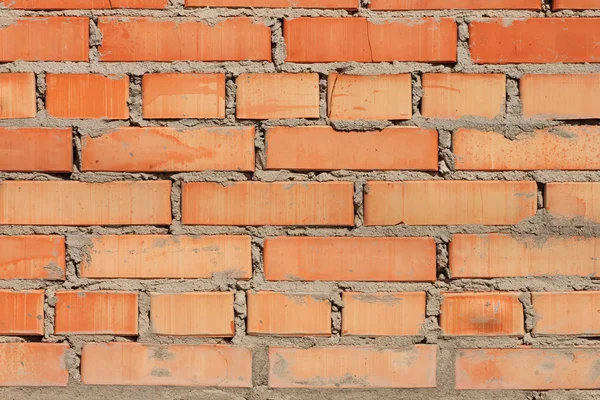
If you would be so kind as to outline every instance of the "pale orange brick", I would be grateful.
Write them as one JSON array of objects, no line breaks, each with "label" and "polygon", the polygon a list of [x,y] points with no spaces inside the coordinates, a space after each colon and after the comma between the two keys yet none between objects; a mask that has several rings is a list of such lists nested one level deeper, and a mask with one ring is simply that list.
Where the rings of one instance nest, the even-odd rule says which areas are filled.
[{"label": "pale orange brick", "polygon": [[75,9],[108,9],[129,8],[138,9],[143,8],[158,9],[162,9],[166,7],[168,0],[0,0],[0,3],[6,7],[16,9],[39,10],[52,10]]},{"label": "pale orange brick", "polygon": [[0,27],[0,62],[23,61],[88,61],[89,49],[89,17],[58,17],[48,16],[46,17],[28,17],[4,18]]},{"label": "pale orange brick", "polygon": [[234,319],[234,294],[230,292],[196,292],[175,294],[165,293],[150,293],[150,321],[153,332],[160,335],[187,336],[233,337],[235,328]]},{"label": "pale orange brick", "polygon": [[460,278],[487,278],[570,275],[589,277],[600,276],[600,262],[596,254],[596,248],[600,246],[600,238],[588,237],[572,237],[517,235],[485,234],[483,235],[454,235],[449,246],[449,265],[451,277],[455,279]]},{"label": "pale orange brick", "polygon": [[520,293],[514,292],[502,293],[498,292],[490,293],[442,293],[442,299],[440,325],[444,335],[455,336],[500,336],[505,335],[520,336],[524,335],[524,315],[523,306],[519,300]]},{"label": "pale orange brick", "polygon": [[507,138],[501,133],[464,129],[460,129],[453,134],[453,152],[455,156],[455,167],[459,170],[487,170],[491,171],[520,170],[600,170],[600,128],[588,126],[561,126],[520,134],[513,140]]},{"label": "pale orange brick", "polygon": [[65,280],[66,263],[65,256],[66,251],[65,246],[65,239],[61,236],[0,236],[0,279],[30,279]]},{"label": "pale orange brick", "polygon": [[284,19],[283,30],[287,54],[286,61],[302,63],[347,61],[366,62],[403,61],[430,62],[456,62],[457,24],[452,18],[395,18],[380,22],[370,22],[367,18],[301,17],[292,19]]},{"label": "pale orange brick", "polygon": [[269,292],[256,292],[248,291],[247,296],[248,315],[247,320],[247,332],[251,335],[303,336],[308,335],[331,335],[331,305],[325,296],[306,294],[300,294]]},{"label": "pale orange brick", "polygon": [[0,225],[67,225],[71,226],[84,225],[168,225],[172,222],[170,197],[171,181],[89,183],[66,181],[0,181]]},{"label": "pale orange brick", "polygon": [[342,292],[342,298],[344,305],[342,312],[342,335],[363,336],[392,336],[417,335],[421,332],[422,326],[425,321],[426,293],[422,292],[360,293],[354,292]]},{"label": "pale orange brick", "polygon": [[506,78],[504,74],[424,74],[422,78],[423,94],[421,109],[422,115],[427,118],[438,118],[457,119],[470,116],[481,117],[489,119],[504,115],[506,91]]},{"label": "pale orange brick", "polygon": [[254,127],[209,127],[185,130],[166,127],[122,127],[97,137],[84,136],[82,140],[82,171],[118,171],[146,172],[222,170],[255,171],[254,139]]},{"label": "pale orange brick", "polygon": [[488,0],[484,1],[478,0],[453,0],[451,3],[446,0],[371,0],[368,8],[374,10],[420,10],[465,9],[517,9],[538,10],[542,7],[539,0]]},{"label": "pale orange brick", "polygon": [[0,334],[11,335],[44,335],[44,290],[13,291],[9,290],[0,290]]},{"label": "pale orange brick", "polygon": [[81,382],[90,385],[131,385],[156,386],[238,387],[248,388],[252,386],[252,357],[249,349],[224,345],[154,345],[135,343],[90,343],[83,346],[81,365]]},{"label": "pale orange brick", "polygon": [[0,73],[0,119],[25,118],[34,118],[37,112],[36,99],[36,88],[35,75],[32,73]]},{"label": "pale orange brick", "polygon": [[525,118],[569,120],[574,119],[600,118],[600,109],[596,106],[600,100],[600,74],[572,74],[570,75],[524,75],[520,81],[520,91],[523,115]]},{"label": "pale orange brick", "polygon": [[194,225],[238,225],[247,226],[270,225],[354,226],[354,207],[353,200],[354,188],[352,182],[276,182],[272,183],[254,182],[237,182],[226,185],[209,182],[183,183],[182,196],[182,223]]},{"label": "pale orange brick", "polygon": [[412,347],[398,348],[355,347],[340,346],[336,347],[313,347],[308,349],[273,347],[269,348],[269,386],[276,388],[367,388],[371,387],[390,388],[423,388],[436,386],[436,376],[437,346],[431,345],[416,345]]},{"label": "pale orange brick", "polygon": [[2,364],[0,371],[0,386],[67,386],[69,375],[65,362],[69,348],[68,343],[2,343],[0,346],[0,360]]},{"label": "pale orange brick", "polygon": [[600,348],[577,348],[537,349],[524,347],[516,349],[471,349],[459,350],[456,362],[456,389],[514,390],[512,389],[528,390],[585,389],[600,389],[600,377],[590,371],[594,371],[600,360]]},{"label": "pale orange brick", "polygon": [[73,154],[71,129],[63,128],[0,128],[0,152],[2,156],[0,160],[0,171],[32,171],[55,172],[71,172],[73,165],[72,154]]},{"label": "pale orange brick", "polygon": [[337,281],[436,281],[436,246],[433,238],[423,237],[370,237],[366,238],[354,237],[277,237],[265,239],[264,256],[264,272],[267,280],[300,281],[306,280]]},{"label": "pale orange brick", "polygon": [[138,292],[106,291],[56,291],[55,320],[55,334],[104,334],[134,336],[138,335]]},{"label": "pale orange brick", "polygon": [[536,318],[533,332],[538,335],[563,335],[596,336],[600,333],[600,320],[596,317],[600,312],[600,292],[565,292],[563,293],[532,293],[532,303]]},{"label": "pale orange brick", "polygon": [[284,8],[309,8],[332,9],[343,9],[354,10],[358,8],[358,0],[186,0],[184,4],[188,7],[204,7],[208,6],[213,7],[255,7]]},{"label": "pale orange brick", "polygon": [[242,119],[266,119],[289,118],[319,118],[319,76],[315,73],[276,73],[271,74],[241,74],[236,80],[237,89],[236,96],[236,117]]},{"label": "pale orange brick", "polygon": [[585,221],[600,223],[600,183],[592,182],[568,182],[564,183],[547,183],[545,187],[545,207],[548,212],[555,217],[570,218],[576,218]]},{"label": "pale orange brick", "polygon": [[115,16],[117,17],[99,17],[98,26],[103,38],[99,50],[101,61],[242,61],[246,60],[271,61],[271,31],[269,27],[255,21],[251,18],[228,18],[213,25],[187,18],[179,18],[171,20],[152,18]]},{"label": "pale orange brick", "polygon": [[577,10],[596,9],[600,8],[600,3],[596,0],[554,0],[552,4],[552,10],[561,10],[568,9]]},{"label": "pale orange brick", "polygon": [[536,214],[537,206],[537,184],[532,181],[433,181],[379,182],[369,182],[364,198],[364,216],[366,225],[453,225],[468,224],[491,225],[508,225],[515,224]]},{"label": "pale orange brick", "polygon": [[267,128],[266,141],[267,169],[313,170],[424,170],[435,171],[438,167],[438,135],[436,130],[425,129],[414,127],[389,127],[380,131],[360,132],[337,131],[328,126],[306,126],[302,127],[277,127]]},{"label": "pale orange brick", "polygon": [[129,77],[125,75],[114,75],[108,76],[89,74],[47,74],[46,79],[46,107],[49,115],[56,118],[87,119],[129,119],[129,111],[127,103],[129,96]]},{"label": "pale orange brick", "polygon": [[224,277],[235,279],[248,279],[252,277],[251,241],[249,236],[205,236],[199,237],[163,235],[104,235],[90,237],[91,245],[88,250],[88,255],[81,260],[80,276],[86,278],[178,278],[182,279]]},{"label": "pale orange brick", "polygon": [[225,74],[197,74],[163,73],[161,74],[145,74],[142,78],[142,110],[144,118],[176,119],[185,118],[225,118]]},{"label": "pale orange brick", "polygon": [[333,73],[328,76],[327,91],[327,107],[328,117],[333,120],[356,120],[360,119],[371,120],[407,120],[412,118],[412,82],[410,74],[364,76],[354,75],[348,75]]}]

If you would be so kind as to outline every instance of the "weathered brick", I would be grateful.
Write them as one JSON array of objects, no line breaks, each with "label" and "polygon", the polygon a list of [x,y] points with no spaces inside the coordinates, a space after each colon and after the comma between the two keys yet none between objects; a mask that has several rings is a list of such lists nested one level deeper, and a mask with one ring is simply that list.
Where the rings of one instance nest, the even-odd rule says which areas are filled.
[{"label": "weathered brick", "polygon": [[188,7],[258,7],[281,8],[309,8],[332,9],[343,9],[354,10],[358,8],[358,0],[186,0],[184,4]]},{"label": "weathered brick", "polygon": [[373,10],[420,10],[465,9],[515,9],[538,10],[541,8],[541,3],[537,0],[488,0],[484,1],[478,0],[453,0],[451,3],[446,0],[371,0],[368,7]]},{"label": "weathered brick", "polygon": [[568,9],[577,10],[596,9],[600,8],[600,3],[596,0],[554,0],[552,4],[552,10],[561,10]]},{"label": "weathered brick", "polygon": [[61,236],[0,236],[0,279],[30,279],[65,280],[66,263],[65,256],[66,251],[65,246],[65,239]]},{"label": "weathered brick", "polygon": [[569,218],[576,218],[586,221],[600,223],[600,183],[592,182],[566,182],[564,183],[550,183],[546,184],[544,197],[546,210],[552,215],[556,217]]},{"label": "weathered brick", "polygon": [[0,163],[0,171],[31,171],[54,172],[71,172],[73,164],[72,155],[73,154],[71,129],[63,128],[0,128]]},{"label": "weathered brick", "polygon": [[112,9],[127,8],[140,9],[144,8],[155,9],[161,9],[165,8],[169,0],[0,0],[0,4],[8,8],[34,10],[53,10],[76,9]]},{"label": "weathered brick", "polygon": [[0,371],[0,386],[66,386],[68,381],[69,376],[65,361],[70,346],[66,343],[2,343],[0,346],[0,361],[2,364]]},{"label": "weathered brick", "polygon": [[532,293],[532,303],[536,317],[536,321],[533,332],[537,335],[563,335],[596,336],[600,333],[600,321],[595,317],[600,311],[600,292],[566,292],[562,293]]},{"label": "weathered brick", "polygon": [[6,290],[0,290],[0,334],[9,335],[44,335],[44,290],[38,290],[18,291]]},{"label": "weathered brick", "polygon": [[35,118],[37,110],[36,101],[36,88],[35,75],[32,73],[0,73],[0,119]]}]

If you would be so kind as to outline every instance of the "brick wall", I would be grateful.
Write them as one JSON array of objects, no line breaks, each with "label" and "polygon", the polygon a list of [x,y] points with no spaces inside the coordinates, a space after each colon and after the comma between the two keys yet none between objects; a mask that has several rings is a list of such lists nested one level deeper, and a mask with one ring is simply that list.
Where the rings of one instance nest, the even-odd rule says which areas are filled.
[{"label": "brick wall", "polygon": [[600,398],[600,248],[600,29],[599,0],[377,0],[163,0],[0,0],[0,259],[0,399],[240,399],[257,400],[344,399],[583,400]]}]

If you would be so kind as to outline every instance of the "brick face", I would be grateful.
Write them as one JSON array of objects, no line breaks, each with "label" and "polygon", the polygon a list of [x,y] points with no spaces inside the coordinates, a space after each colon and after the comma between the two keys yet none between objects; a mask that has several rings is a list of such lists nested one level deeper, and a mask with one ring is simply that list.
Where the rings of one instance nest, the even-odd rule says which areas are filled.
[{"label": "brick face", "polygon": [[66,251],[64,238],[60,236],[33,236],[0,236],[0,265],[3,267],[0,270],[0,279],[30,279],[65,280],[66,264]]},{"label": "brick face", "polygon": [[72,136],[71,129],[57,128],[0,128],[0,152],[4,155],[0,160],[0,171],[32,171],[55,172],[71,172],[73,166],[72,147]]},{"label": "brick face", "polygon": [[[538,10],[541,8],[539,0],[488,0],[484,2],[477,0],[455,0],[450,3],[444,0],[370,0],[369,8],[373,10],[416,10],[471,9],[515,9]],[[556,3],[562,0],[555,0]]]},{"label": "brick face", "polygon": [[70,346],[66,343],[2,343],[0,346],[0,359],[3,360],[3,366],[0,370],[0,386],[67,386],[69,374],[64,361]]},{"label": "brick face", "polygon": [[0,334],[7,335],[44,335],[44,312],[43,308],[44,302],[44,291],[40,290],[20,291],[0,290]]},{"label": "brick face", "polygon": [[156,9],[161,9],[165,8],[167,4],[167,0],[1,0],[0,3],[6,7],[15,9],[38,10],[52,10],[75,9],[111,9],[126,8],[141,9],[145,8]]},{"label": "brick face", "polygon": [[600,207],[597,206],[600,195],[600,183],[550,183],[546,185],[545,196],[545,206],[548,212],[553,216],[560,218],[578,219],[597,223],[600,222]]},{"label": "brick face", "polygon": [[532,304],[537,317],[536,324],[534,328],[535,333],[541,335],[562,335],[595,336],[600,332],[600,325],[597,319],[591,317],[600,312],[600,292],[565,292],[561,293],[532,293]]},{"label": "brick face", "polygon": [[204,7],[208,6],[215,7],[258,7],[281,8],[286,8],[290,7],[297,8],[341,9],[357,9],[358,5],[358,0],[296,0],[292,1],[288,0],[186,0],[185,5],[189,7]]},{"label": "brick face", "polygon": [[0,76],[0,119],[33,118],[36,116],[36,97],[35,76],[31,73],[2,73]]}]

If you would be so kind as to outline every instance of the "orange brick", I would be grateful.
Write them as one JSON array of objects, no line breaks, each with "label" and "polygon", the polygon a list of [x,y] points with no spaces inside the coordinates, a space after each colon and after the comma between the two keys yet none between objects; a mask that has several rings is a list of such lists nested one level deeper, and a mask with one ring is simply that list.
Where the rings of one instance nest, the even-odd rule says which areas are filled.
[{"label": "orange brick", "polygon": [[468,224],[491,225],[508,225],[515,224],[536,214],[537,206],[537,184],[532,181],[435,181],[378,182],[368,182],[368,188],[364,197],[364,216],[366,225],[455,225]]},{"label": "orange brick", "polygon": [[333,120],[357,120],[361,119],[372,120],[409,120],[412,116],[412,83],[410,74],[368,76],[348,75],[333,73],[328,76],[327,97],[327,107],[328,117]]},{"label": "orange brick", "polygon": [[511,335],[522,336],[524,332],[524,316],[523,305],[519,302],[519,292],[502,293],[498,292],[490,293],[443,293],[442,297],[440,325],[444,335],[455,336],[492,336]]},{"label": "orange brick", "polygon": [[18,291],[4,290],[0,290],[0,334],[11,335],[44,335],[44,290],[38,290]]},{"label": "orange brick", "polygon": [[354,188],[352,182],[276,182],[272,183],[254,182],[237,182],[226,185],[209,182],[183,183],[182,196],[182,220],[184,224],[209,225],[239,225],[248,226],[271,225],[354,226],[354,207],[353,200]]},{"label": "orange brick", "polygon": [[52,10],[75,9],[107,9],[130,8],[138,9],[142,8],[157,9],[161,9],[166,8],[168,0],[0,0],[0,4],[7,8],[35,10]]},{"label": "orange brick", "polygon": [[389,336],[418,335],[425,320],[426,292],[402,293],[366,293],[342,292],[342,298],[344,305],[342,312],[342,335],[365,336]]},{"label": "orange brick", "polygon": [[277,280],[364,281],[436,281],[436,246],[433,238],[389,237],[350,238],[338,237],[278,237],[265,239],[264,256],[264,272],[267,280]]},{"label": "orange brick", "polygon": [[118,171],[146,172],[221,170],[254,171],[255,167],[254,146],[254,127],[212,127],[184,130],[166,127],[121,127],[100,136],[84,136],[82,140],[82,171]]},{"label": "orange brick", "polygon": [[596,9],[600,8],[600,3],[596,0],[554,0],[552,5],[553,10],[559,10],[568,9],[577,10]]},{"label": "orange brick", "polygon": [[235,328],[234,319],[234,294],[230,292],[195,292],[191,293],[168,294],[162,293],[150,293],[150,321],[153,332],[160,335],[187,336],[233,337]]},{"label": "orange brick", "polygon": [[103,35],[102,44],[99,48],[100,61],[242,61],[246,60],[271,61],[271,32],[270,28],[249,18],[228,18],[214,25],[210,25],[187,18],[179,18],[171,20],[116,16],[116,17],[98,17],[98,27]]},{"label": "orange brick", "polygon": [[8,20],[0,27],[0,62],[21,61],[88,61],[89,47],[89,18],[85,17],[28,17],[12,18]]},{"label": "orange brick", "polygon": [[107,334],[133,336],[138,335],[138,294],[131,292],[107,291],[57,291],[56,295],[55,322],[55,334]]},{"label": "orange brick", "polygon": [[[37,112],[36,99],[36,88],[35,75],[32,73],[0,73],[0,119],[25,118],[34,118]],[[2,52],[0,47],[0,53]]]},{"label": "orange brick", "polygon": [[435,171],[438,167],[438,134],[435,130],[412,127],[390,127],[380,131],[356,132],[337,131],[328,126],[307,126],[303,127],[277,127],[267,128],[266,141],[267,169],[310,170],[339,170],[343,169],[356,170],[426,170]]},{"label": "orange brick", "polygon": [[350,347],[343,346],[335,347],[313,347],[308,349],[273,347],[269,348],[269,386],[277,388],[363,388],[370,387],[393,388],[423,388],[436,386],[436,372],[437,346],[429,345],[416,345],[412,347],[398,348]]},{"label": "orange brick", "polygon": [[600,244],[600,238],[586,237],[557,237],[491,234],[482,235],[455,235],[449,245],[449,267],[452,278],[488,278],[540,276],[572,275],[589,277],[600,276],[600,260],[597,260],[596,249]]},{"label": "orange brick", "polygon": [[370,0],[369,9],[376,10],[425,10],[429,9],[433,10],[452,9],[516,9],[539,10],[542,4],[537,0],[487,0],[483,2],[480,0],[454,0],[450,3],[446,0]]},{"label": "orange brick", "polygon": [[164,73],[162,74],[145,74],[142,78],[142,109],[144,118],[178,119],[183,118],[225,118],[225,74],[198,74]]},{"label": "orange brick", "polygon": [[81,383],[92,385],[134,385],[157,386],[252,387],[252,357],[249,349],[224,345],[154,345],[135,343],[90,343],[83,346],[81,366]]},{"label": "orange brick", "polygon": [[341,9],[356,10],[358,7],[358,0],[186,0],[184,4],[188,7],[248,7],[289,8],[310,8],[333,9]]},{"label": "orange brick", "polygon": [[288,118],[319,118],[319,76],[315,73],[283,73],[279,74],[241,74],[236,80],[237,89],[236,98],[236,117],[242,119],[265,119]]},{"label": "orange brick", "polygon": [[0,370],[0,386],[67,386],[69,376],[65,361],[70,346],[66,343],[2,343],[0,346],[0,360],[2,360],[2,367]]},{"label": "orange brick", "polygon": [[[549,119],[562,119],[566,120],[600,118],[600,111],[596,105],[600,100],[600,74],[579,74],[575,75],[524,75],[520,81],[520,87],[523,115],[526,118]],[[558,97],[562,101],[555,101]]]},{"label": "orange brick", "polygon": [[381,22],[371,22],[366,18],[301,17],[284,20],[283,29],[287,52],[286,61],[303,63],[347,61],[368,62],[399,61],[438,62],[456,62],[457,26],[452,18],[433,19],[429,18],[412,19],[408,18],[392,19]]},{"label": "orange brick", "polygon": [[0,279],[31,279],[64,280],[66,268],[65,253],[65,239],[61,236],[0,236]]},{"label": "orange brick", "polygon": [[56,172],[71,172],[73,164],[72,155],[73,154],[71,129],[61,128],[0,128],[0,152],[2,156],[0,160],[0,171],[33,171]]},{"label": "orange brick", "polygon": [[480,131],[467,129],[460,129],[453,134],[453,151],[455,156],[455,165],[458,170],[484,170],[493,171],[516,170],[600,170],[600,128],[588,126],[561,126],[518,135],[516,140],[510,140],[501,133]]},{"label": "orange brick", "polygon": [[67,225],[71,226],[84,225],[168,225],[172,222],[170,197],[171,181],[89,183],[66,181],[0,181],[0,225]]},{"label": "orange brick", "polygon": [[595,39],[596,35],[600,34],[600,18],[545,18],[515,19],[498,18],[472,22],[469,26],[469,44],[472,61],[479,64],[538,63],[571,63],[596,62],[600,57],[600,44]]},{"label": "orange brick", "polygon": [[46,93],[46,107],[49,115],[56,118],[89,119],[129,119],[129,111],[127,103],[129,96],[129,77],[125,75],[114,75],[108,76],[89,74],[47,74],[46,79],[47,88]]},{"label": "orange brick", "polygon": [[539,390],[568,389],[595,389],[600,388],[600,378],[591,372],[600,360],[599,348],[577,348],[537,349],[524,347],[516,349],[467,349],[459,351],[456,361],[456,389],[486,389],[491,390],[504,389]]},{"label": "orange brick", "polygon": [[545,187],[545,207],[548,212],[555,217],[570,218],[577,218],[585,221],[599,223],[600,221],[600,183],[581,182],[577,183],[568,182],[566,183],[548,183]]},{"label": "orange brick", "polygon": [[600,292],[567,292],[563,293],[532,293],[532,303],[535,311],[536,321],[534,329],[534,333],[538,335],[563,335],[596,336],[600,333],[600,321],[595,317],[600,311]]},{"label": "orange brick", "polygon": [[247,297],[248,316],[247,321],[247,331],[249,335],[268,335],[291,336],[318,335],[331,335],[331,305],[328,300],[317,295],[305,294],[296,294],[269,292],[255,292],[249,291]]},{"label": "orange brick", "polygon": [[504,74],[424,74],[422,78],[423,92],[421,111],[422,115],[427,118],[439,118],[458,119],[462,117],[473,116],[491,119],[504,114],[506,89],[506,78]]},{"label": "orange brick", "polygon": [[178,278],[182,279],[199,278],[228,277],[234,279],[248,279],[252,277],[251,245],[250,236],[204,236],[200,237],[161,235],[103,235],[90,238],[91,244],[87,256],[83,258],[80,270],[80,276],[86,278]]}]

